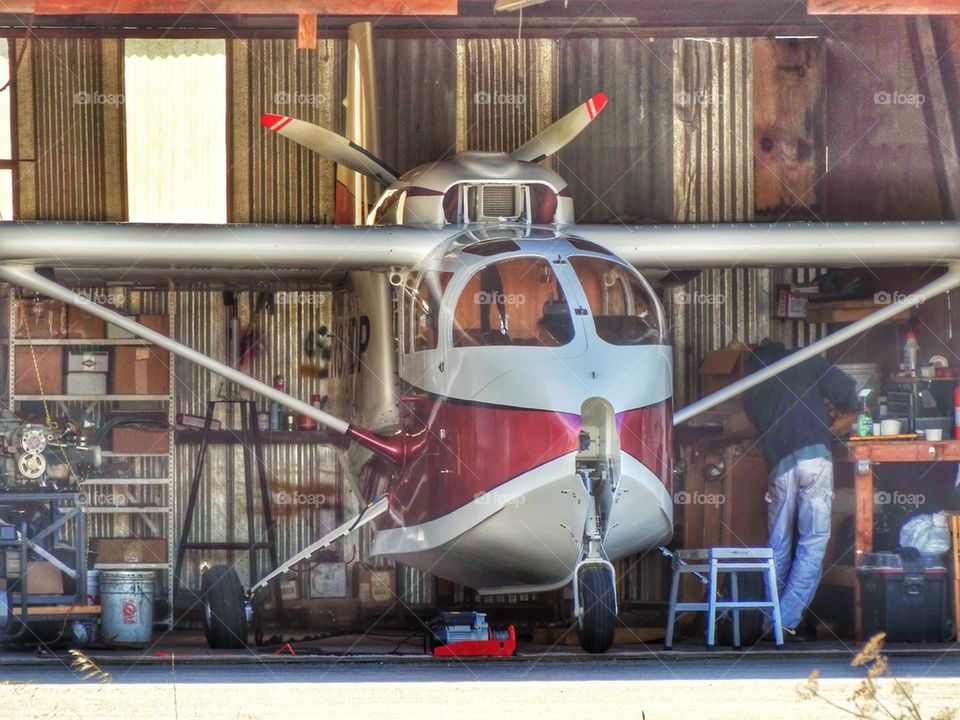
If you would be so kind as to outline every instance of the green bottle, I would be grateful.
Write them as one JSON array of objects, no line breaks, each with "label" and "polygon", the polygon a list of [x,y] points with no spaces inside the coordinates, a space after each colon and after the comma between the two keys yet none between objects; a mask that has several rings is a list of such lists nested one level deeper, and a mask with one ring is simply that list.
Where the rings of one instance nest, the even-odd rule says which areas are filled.
[{"label": "green bottle", "polygon": [[862,406],[861,411],[857,419],[857,435],[861,437],[871,436],[873,433],[873,427],[874,421],[868,405],[868,398],[871,391],[868,388],[860,391],[859,395],[862,400]]}]

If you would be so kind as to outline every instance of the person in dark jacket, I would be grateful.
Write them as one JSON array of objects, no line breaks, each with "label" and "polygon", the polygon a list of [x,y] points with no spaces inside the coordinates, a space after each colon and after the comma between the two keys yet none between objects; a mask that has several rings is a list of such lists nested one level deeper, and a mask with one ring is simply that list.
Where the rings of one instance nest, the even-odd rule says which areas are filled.
[{"label": "person in dark jacket", "polygon": [[[821,577],[824,554],[830,533],[833,491],[832,434],[825,401],[829,401],[839,412],[852,412],[858,407],[854,381],[818,355],[746,391],[744,404],[748,416],[758,431],[770,473],[770,483],[767,495],[769,544],[774,552],[777,570],[782,624],[789,634],[794,634],[804,611],[813,599]],[[782,343],[764,341],[751,357],[750,370],[755,372],[787,356],[788,352]]]}]

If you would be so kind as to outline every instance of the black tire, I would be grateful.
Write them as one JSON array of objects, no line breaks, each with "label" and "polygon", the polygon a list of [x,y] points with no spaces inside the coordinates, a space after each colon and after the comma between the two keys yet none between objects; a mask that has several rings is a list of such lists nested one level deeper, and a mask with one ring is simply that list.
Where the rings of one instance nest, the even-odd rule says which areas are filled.
[{"label": "black tire", "polygon": [[243,588],[238,576],[233,568],[225,565],[215,565],[203,573],[201,580],[201,600],[203,604],[205,634],[210,647],[216,649],[237,649],[246,647],[248,630],[246,617]]},{"label": "black tire", "polygon": [[613,644],[617,620],[614,582],[608,568],[603,566],[587,566],[582,569],[579,575],[579,598],[583,612],[579,622],[580,645],[586,652],[596,654],[606,652]]},{"label": "black tire", "polygon": [[[745,610],[740,612],[740,632],[741,648],[750,648],[758,643],[763,634],[764,612],[759,610]],[[767,600],[765,577],[757,572],[746,572],[738,575],[739,600],[743,601],[752,600]],[[730,617],[717,622],[717,645],[733,645],[733,624],[731,611]],[[726,599],[733,599],[730,590],[730,575],[723,578],[721,591]]]}]

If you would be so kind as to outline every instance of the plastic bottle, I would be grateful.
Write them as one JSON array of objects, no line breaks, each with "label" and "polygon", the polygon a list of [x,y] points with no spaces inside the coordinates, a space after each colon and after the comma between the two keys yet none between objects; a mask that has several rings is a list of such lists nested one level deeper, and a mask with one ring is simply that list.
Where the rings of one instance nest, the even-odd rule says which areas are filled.
[{"label": "plastic bottle", "polygon": [[904,369],[909,374],[915,374],[917,369],[919,346],[914,332],[910,330],[906,333],[906,338],[903,347],[903,363]]},{"label": "plastic bottle", "polygon": [[[279,431],[284,429],[285,413],[283,406],[272,400],[270,408],[270,431]],[[274,389],[281,391],[285,391],[285,384],[283,376],[279,374],[275,376],[273,385]]]}]

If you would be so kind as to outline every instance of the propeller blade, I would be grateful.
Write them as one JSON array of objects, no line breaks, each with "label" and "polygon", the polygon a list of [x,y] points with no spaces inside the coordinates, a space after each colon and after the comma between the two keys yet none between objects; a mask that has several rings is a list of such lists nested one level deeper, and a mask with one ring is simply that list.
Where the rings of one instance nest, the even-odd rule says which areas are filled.
[{"label": "propeller blade", "polygon": [[607,103],[607,97],[603,92],[599,92],[584,103],[539,133],[511,154],[511,158],[519,161],[538,162],[561,149],[570,142],[593,121]]},{"label": "propeller blade", "polygon": [[314,124],[286,116],[271,114],[264,114],[260,121],[263,126],[304,146],[330,160],[376,180],[387,187],[398,179],[399,174],[374,155],[362,147],[331,131]]}]

